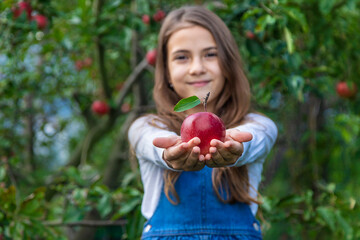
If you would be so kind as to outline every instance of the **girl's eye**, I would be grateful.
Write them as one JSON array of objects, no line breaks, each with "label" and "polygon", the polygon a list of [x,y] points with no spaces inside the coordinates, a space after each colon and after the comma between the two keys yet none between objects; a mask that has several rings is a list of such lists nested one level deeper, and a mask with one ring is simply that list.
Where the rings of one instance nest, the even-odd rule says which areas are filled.
[{"label": "girl's eye", "polygon": [[184,55],[178,55],[177,57],[176,55],[174,59],[177,60],[185,60],[188,58]]},{"label": "girl's eye", "polygon": [[216,57],[217,56],[217,52],[210,52],[205,55],[207,57]]}]

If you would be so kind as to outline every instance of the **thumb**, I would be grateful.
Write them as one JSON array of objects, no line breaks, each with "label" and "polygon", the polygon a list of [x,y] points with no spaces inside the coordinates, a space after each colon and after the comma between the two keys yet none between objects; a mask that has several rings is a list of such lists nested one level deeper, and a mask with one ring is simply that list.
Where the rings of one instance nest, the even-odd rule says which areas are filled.
[{"label": "thumb", "polygon": [[160,148],[168,148],[174,145],[178,142],[179,138],[178,136],[171,136],[169,137],[159,137],[154,139],[153,141],[153,145]]},{"label": "thumb", "polygon": [[247,132],[242,132],[238,130],[234,130],[236,131],[231,131],[230,133],[230,137],[239,142],[247,142],[252,140],[253,136],[251,133]]}]

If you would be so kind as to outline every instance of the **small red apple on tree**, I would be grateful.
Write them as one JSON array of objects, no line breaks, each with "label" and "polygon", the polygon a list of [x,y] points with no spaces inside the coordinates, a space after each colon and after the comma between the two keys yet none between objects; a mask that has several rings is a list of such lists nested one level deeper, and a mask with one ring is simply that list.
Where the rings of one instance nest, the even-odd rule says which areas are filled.
[{"label": "small red apple on tree", "polygon": [[150,16],[146,14],[145,13],[142,17],[142,20],[144,24],[149,24],[150,22]]},{"label": "small red apple on tree", "polygon": [[156,56],[157,54],[156,49],[155,49],[148,51],[146,55],[146,59],[148,63],[149,64],[153,66],[155,66],[156,60]]},{"label": "small red apple on tree", "polygon": [[247,30],[245,34],[246,38],[251,39],[255,39],[256,36],[255,35],[252,31],[248,30]]},{"label": "small red apple on tree", "polygon": [[95,101],[94,101],[91,107],[92,111],[97,115],[101,115],[99,116],[106,115],[109,111],[110,109],[108,105],[105,101],[97,100]]},{"label": "small red apple on tree", "polygon": [[[223,142],[225,139],[226,134],[226,130],[225,126],[223,122],[219,117],[214,114],[210,112],[206,112],[206,106],[210,93],[208,93],[204,100],[204,104],[205,112],[201,112],[195,113],[190,115],[185,118],[182,124],[180,133],[182,141],[185,142],[191,141],[190,140],[195,137],[199,137],[201,142],[199,143],[200,153],[205,156],[208,152],[209,154],[210,143],[212,139],[217,139]],[[195,96],[191,96],[193,97],[186,98],[179,101],[174,108],[174,111],[179,112],[185,111],[201,103],[200,99]]]},{"label": "small red apple on tree", "polygon": [[75,63],[75,67],[77,71],[81,71],[83,68],[87,68],[91,66],[93,62],[92,58],[90,57],[88,57],[83,60],[76,60]]},{"label": "small red apple on tree", "polygon": [[33,16],[32,19],[34,21],[36,21],[38,28],[39,29],[45,29],[46,25],[47,27],[48,22],[47,17],[43,15],[39,14],[37,14]]},{"label": "small red apple on tree", "polygon": [[344,81],[341,81],[337,83],[336,87],[336,91],[339,96],[345,98],[351,98],[355,96],[357,92],[357,87],[354,82],[348,83]]},{"label": "small red apple on tree", "polygon": [[13,7],[12,10],[15,19],[19,17],[23,12],[26,12],[28,20],[32,19],[31,18],[32,8],[29,2],[22,1],[18,3],[17,6]]},{"label": "small red apple on tree", "polygon": [[165,13],[164,11],[160,10],[158,10],[153,16],[154,21],[156,22],[160,22],[164,19],[166,14]]}]

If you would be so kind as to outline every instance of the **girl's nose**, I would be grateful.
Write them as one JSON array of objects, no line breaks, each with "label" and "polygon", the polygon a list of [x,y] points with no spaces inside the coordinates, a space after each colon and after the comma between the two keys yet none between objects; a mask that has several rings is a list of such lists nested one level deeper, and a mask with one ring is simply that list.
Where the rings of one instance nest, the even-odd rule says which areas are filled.
[{"label": "girl's nose", "polygon": [[204,64],[201,58],[200,57],[197,57],[193,58],[193,59],[191,63],[190,69],[189,71],[191,75],[196,75],[204,73],[206,71],[204,65]]}]

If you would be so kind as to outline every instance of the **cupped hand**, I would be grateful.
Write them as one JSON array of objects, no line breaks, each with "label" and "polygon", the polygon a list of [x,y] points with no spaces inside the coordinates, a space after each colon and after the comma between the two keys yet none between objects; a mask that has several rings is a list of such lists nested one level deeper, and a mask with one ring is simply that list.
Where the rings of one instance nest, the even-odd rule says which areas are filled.
[{"label": "cupped hand", "polygon": [[211,146],[209,150],[210,153],[206,154],[205,159],[206,165],[213,168],[216,167],[222,167],[226,166],[233,165],[242,154],[244,149],[243,148],[243,142],[247,142],[252,140],[252,134],[248,132],[242,132],[236,129],[230,129],[226,131],[226,135],[225,140],[226,141],[222,142],[216,139],[211,140],[210,145]]},{"label": "cupped hand", "polygon": [[168,137],[161,137],[153,139],[153,145],[160,148],[164,148],[163,154],[163,158],[166,163],[172,168],[176,170],[193,171],[201,170],[205,165],[204,161],[205,157],[200,154],[200,148],[196,145],[200,145],[200,138],[196,137],[187,142],[182,142],[181,137],[177,136],[172,136]]}]

